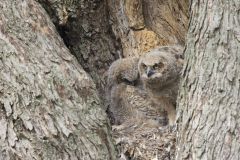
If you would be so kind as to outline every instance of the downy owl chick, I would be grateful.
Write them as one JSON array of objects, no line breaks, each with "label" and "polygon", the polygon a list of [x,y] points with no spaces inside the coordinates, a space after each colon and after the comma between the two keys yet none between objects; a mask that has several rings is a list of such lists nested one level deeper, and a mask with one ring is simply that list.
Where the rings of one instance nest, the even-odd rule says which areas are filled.
[{"label": "downy owl chick", "polygon": [[139,76],[137,68],[137,66],[139,58],[135,57],[128,57],[130,58],[125,58],[119,59],[113,62],[109,68],[108,73],[107,86],[106,91],[107,99],[109,103],[109,108],[108,106],[107,112],[113,124],[119,124],[123,122],[130,113],[129,114],[125,108],[124,109],[125,106],[121,104],[122,99],[122,93],[125,90],[123,86],[118,84],[127,84],[132,85],[136,84],[136,81],[139,81]]},{"label": "downy owl chick", "polygon": [[124,83],[132,85],[135,85],[139,79],[138,67],[137,66],[139,59],[138,57],[129,57],[131,58],[127,58],[119,59],[113,62],[110,67],[108,71],[108,80],[107,78],[108,88],[110,89],[115,85],[117,84]]},{"label": "downy owl chick", "polygon": [[176,111],[175,107],[178,90],[178,86],[182,67],[183,63],[182,52],[183,54],[183,48],[179,46],[165,46],[163,47],[157,48],[150,51],[141,57],[138,64],[138,68],[141,80],[143,84],[144,88],[148,93],[155,103],[160,104],[162,108],[166,110],[168,114],[169,123],[170,125],[174,124],[176,115]]},{"label": "downy owl chick", "polygon": [[126,58],[120,59],[114,62],[110,67],[108,73],[108,91],[109,106],[107,111],[113,124],[118,125],[123,123],[127,121],[151,121],[151,123],[160,124],[165,124],[166,118],[162,117],[161,118],[161,114],[165,116],[165,114],[163,110],[154,104],[147,94],[142,88],[140,81],[138,70],[138,64],[139,58],[135,57]]}]

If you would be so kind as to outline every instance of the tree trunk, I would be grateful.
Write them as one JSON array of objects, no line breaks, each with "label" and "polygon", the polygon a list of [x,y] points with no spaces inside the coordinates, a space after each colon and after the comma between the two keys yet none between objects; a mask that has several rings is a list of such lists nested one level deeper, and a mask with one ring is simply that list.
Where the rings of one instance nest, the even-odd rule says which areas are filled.
[{"label": "tree trunk", "polygon": [[240,14],[239,10],[240,4],[239,0],[232,1],[214,0],[203,1],[193,0],[191,6],[191,17],[190,26],[187,39],[187,47],[185,53],[185,66],[183,72],[182,84],[179,97],[179,131],[177,155],[177,159],[207,159],[209,160],[214,159],[218,160],[225,159],[235,160],[240,159],[240,144],[239,140],[240,136],[240,120],[239,116],[240,112],[240,92],[240,40]]},{"label": "tree trunk", "polygon": [[81,0],[38,0],[43,6],[47,11],[58,30],[65,43],[71,52],[76,57],[78,61],[84,69],[86,71],[90,74],[97,86],[98,91],[99,91],[104,99],[104,89],[106,86],[106,80],[107,72],[108,68],[113,61],[118,58],[120,53],[122,52],[120,44],[115,38],[115,36],[112,31],[109,22],[109,15],[108,8],[106,0],[93,0],[89,1]]},{"label": "tree trunk", "polygon": [[58,159],[84,159],[89,160],[104,159],[115,159],[114,149],[108,131],[108,123],[97,93],[95,85],[92,80],[69,52],[46,13],[38,3],[32,0],[27,0],[23,1],[17,0],[1,0],[0,3],[0,104],[0,158],[5,160],[14,159],[30,160],[35,159],[49,159],[53,160]]},{"label": "tree trunk", "polygon": [[112,27],[115,34],[121,41],[123,52],[124,57],[141,55],[150,50],[158,46],[173,44],[184,44],[185,40],[185,34],[187,30],[188,18],[188,0],[169,0],[165,1],[159,0],[117,0],[108,0],[108,2],[110,13],[110,18],[112,23]]}]

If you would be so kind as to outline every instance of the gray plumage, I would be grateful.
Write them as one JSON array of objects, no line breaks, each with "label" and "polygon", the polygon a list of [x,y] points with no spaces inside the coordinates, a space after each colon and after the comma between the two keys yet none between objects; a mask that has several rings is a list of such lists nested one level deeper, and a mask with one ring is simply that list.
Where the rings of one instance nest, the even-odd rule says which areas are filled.
[{"label": "gray plumage", "polygon": [[165,123],[164,117],[168,116],[169,124],[174,124],[176,112],[175,106],[178,89],[179,78],[183,62],[182,55],[183,49],[178,46],[166,46],[164,47],[156,48],[140,57],[140,59],[136,57],[126,58],[120,59],[116,61],[110,66],[108,74],[108,85],[109,101],[110,105],[108,111],[113,123],[118,125],[131,120],[145,121],[149,120],[158,125],[164,125]]},{"label": "gray plumage", "polygon": [[130,84],[134,85],[135,84],[139,81],[139,75],[138,71],[137,66],[139,59],[138,57],[132,57],[130,58],[125,58],[119,59],[113,62],[110,67],[108,71],[108,79],[107,81],[109,89],[110,89],[115,85],[122,83]]},{"label": "gray plumage", "polygon": [[151,120],[151,123],[155,123],[155,125],[162,125],[166,124],[165,114],[163,109],[151,101],[146,92],[143,90],[135,86],[128,85],[123,83],[122,83],[113,87],[111,91],[110,104],[110,110],[113,124],[117,124],[118,125],[130,120],[141,121]]},{"label": "gray plumage", "polygon": [[138,69],[142,83],[143,83],[144,88],[153,101],[158,104],[161,104],[163,108],[167,111],[170,124],[174,124],[176,113],[175,105],[178,92],[178,86],[183,63],[183,56],[182,58],[183,48],[180,46],[163,46],[165,47],[160,47],[152,50],[141,57],[138,64]]}]

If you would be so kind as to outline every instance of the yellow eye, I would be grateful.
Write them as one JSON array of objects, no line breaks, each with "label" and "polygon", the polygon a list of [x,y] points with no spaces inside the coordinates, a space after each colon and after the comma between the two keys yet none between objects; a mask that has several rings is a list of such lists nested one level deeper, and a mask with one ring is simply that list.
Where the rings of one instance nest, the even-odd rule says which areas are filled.
[{"label": "yellow eye", "polygon": [[163,68],[164,66],[165,65],[161,62],[157,64],[152,65],[154,66],[153,67],[154,70]]},{"label": "yellow eye", "polygon": [[142,64],[142,69],[146,69],[148,67],[144,64]]}]

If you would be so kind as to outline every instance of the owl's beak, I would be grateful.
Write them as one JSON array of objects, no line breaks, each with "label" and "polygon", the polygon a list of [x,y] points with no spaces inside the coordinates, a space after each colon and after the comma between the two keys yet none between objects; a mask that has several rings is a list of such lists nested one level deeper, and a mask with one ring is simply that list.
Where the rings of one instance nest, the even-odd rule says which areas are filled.
[{"label": "owl's beak", "polygon": [[151,67],[147,67],[147,72],[146,70],[147,77],[149,77],[154,74],[154,72]]}]

